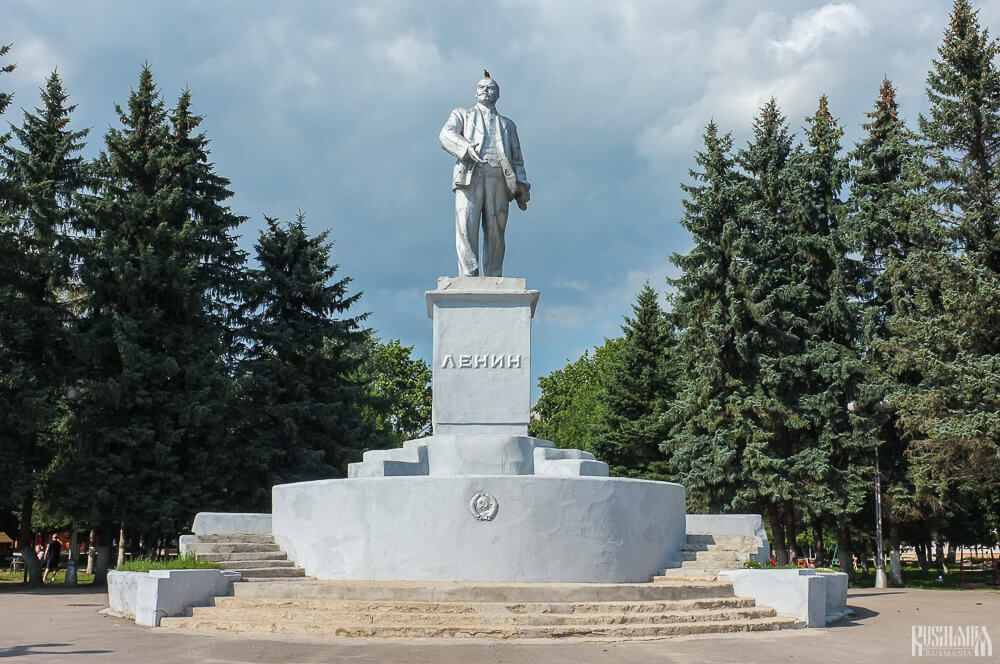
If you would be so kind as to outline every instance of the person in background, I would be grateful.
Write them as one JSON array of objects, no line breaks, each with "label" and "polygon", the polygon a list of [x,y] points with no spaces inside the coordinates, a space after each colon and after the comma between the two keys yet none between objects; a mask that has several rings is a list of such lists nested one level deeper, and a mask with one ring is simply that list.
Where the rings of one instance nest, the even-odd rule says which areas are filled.
[{"label": "person in background", "polygon": [[51,580],[55,581],[56,574],[58,570],[62,545],[58,539],[57,534],[53,534],[45,550],[44,557],[44,567],[43,582],[49,581],[51,575]]}]

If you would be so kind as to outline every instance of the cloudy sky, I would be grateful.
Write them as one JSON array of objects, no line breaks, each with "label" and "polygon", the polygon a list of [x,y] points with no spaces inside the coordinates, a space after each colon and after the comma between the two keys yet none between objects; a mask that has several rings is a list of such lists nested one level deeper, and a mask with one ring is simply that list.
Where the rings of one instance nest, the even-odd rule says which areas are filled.
[{"label": "cloudy sky", "polygon": [[[501,85],[500,111],[517,122],[533,198],[526,214],[511,206],[504,273],[523,278],[542,293],[534,325],[533,375],[545,375],[618,330],[644,280],[665,293],[670,253],[687,251],[691,240],[679,225],[681,192],[704,126],[712,118],[743,146],[757,108],[774,95],[797,132],[823,93],[847,131],[845,143],[854,143],[884,75],[896,83],[904,116],[913,121],[926,106],[923,84],[952,7],[946,0],[891,0],[822,3],[803,0],[717,1],[554,0],[305,2],[100,2],[8,0],[0,12],[0,43],[14,42],[10,58],[19,68],[0,81],[16,98],[3,120],[20,123],[20,107],[35,107],[44,77],[56,66],[77,108],[74,125],[93,128],[86,154],[96,154],[114,117],[113,104],[125,102],[145,60],[169,104],[188,86],[212,143],[217,172],[232,180],[234,212],[250,217],[241,234],[249,250],[266,215],[288,218],[301,207],[313,232],[331,230],[335,259],[363,296],[370,323],[385,338],[399,338],[429,360],[431,330],[422,295],[442,275],[455,275],[453,196],[449,188],[452,160],[438,145],[437,135],[451,108],[469,104],[484,66]],[[1000,30],[1000,0],[978,1],[982,24]]]}]

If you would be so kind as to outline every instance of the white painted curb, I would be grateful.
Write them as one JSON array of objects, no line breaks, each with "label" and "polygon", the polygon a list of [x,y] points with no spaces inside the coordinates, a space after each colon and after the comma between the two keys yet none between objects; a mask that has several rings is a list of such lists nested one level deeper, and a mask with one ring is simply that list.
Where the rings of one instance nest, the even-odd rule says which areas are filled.
[{"label": "white painted curb", "polygon": [[207,606],[213,597],[232,594],[232,583],[241,579],[239,572],[216,569],[189,569],[185,570],[153,570],[149,572],[135,572],[112,570],[108,573],[109,614],[134,619],[137,624],[156,627],[163,616],[183,616],[190,606]]},{"label": "white painted curb", "polygon": [[757,604],[774,608],[778,614],[795,617],[805,622],[808,627],[822,627],[846,615],[847,577],[846,573],[819,573],[811,569],[745,569],[741,570],[724,570],[719,573],[719,580],[732,583],[736,596],[753,598]]}]

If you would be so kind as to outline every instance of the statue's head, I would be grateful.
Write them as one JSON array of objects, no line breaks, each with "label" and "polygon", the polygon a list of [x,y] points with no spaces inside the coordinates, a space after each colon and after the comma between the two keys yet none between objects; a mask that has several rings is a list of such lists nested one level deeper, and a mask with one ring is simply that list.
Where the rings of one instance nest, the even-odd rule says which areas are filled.
[{"label": "statue's head", "polygon": [[484,77],[478,82],[476,90],[476,101],[488,106],[492,106],[499,99],[500,93],[499,86],[494,79],[492,79],[488,71],[484,70]]}]

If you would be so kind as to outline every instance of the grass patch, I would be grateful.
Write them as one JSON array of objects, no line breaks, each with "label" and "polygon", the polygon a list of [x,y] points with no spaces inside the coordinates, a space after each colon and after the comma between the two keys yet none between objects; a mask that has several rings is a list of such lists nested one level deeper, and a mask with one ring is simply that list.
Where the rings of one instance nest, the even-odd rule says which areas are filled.
[{"label": "grass patch", "polygon": [[[20,585],[23,581],[23,575],[22,571],[12,572],[5,570],[0,572],[0,584],[5,585]],[[93,583],[94,575],[89,575],[82,571],[78,571],[77,578],[78,585],[88,585]],[[65,570],[61,569],[57,573],[54,581],[44,583],[45,587],[63,585],[65,580]]]},{"label": "grass patch", "polygon": [[221,565],[216,562],[200,560],[193,553],[189,553],[172,559],[137,558],[124,562],[118,569],[122,571],[145,572],[152,570],[175,569],[222,569]]},{"label": "grass patch", "polygon": [[[909,588],[937,590],[952,590],[963,589],[960,584],[961,576],[957,566],[950,568],[948,572],[944,574],[942,580],[938,582],[938,573],[933,567],[924,573],[917,565],[904,565],[902,572],[904,587]],[[985,571],[971,571],[967,569],[964,574],[964,589],[988,589],[996,590],[992,568]],[[874,588],[875,578],[875,568],[870,568],[869,573],[865,574],[860,570],[855,571],[855,581],[851,586],[857,588]]]}]

